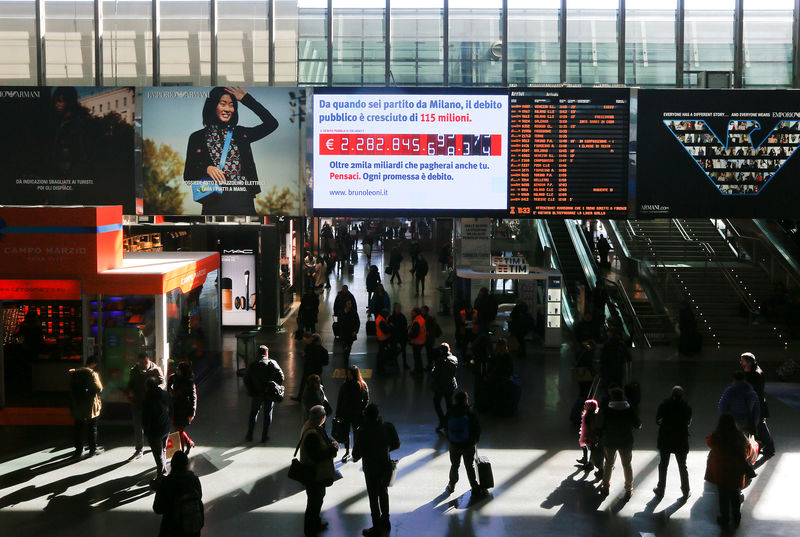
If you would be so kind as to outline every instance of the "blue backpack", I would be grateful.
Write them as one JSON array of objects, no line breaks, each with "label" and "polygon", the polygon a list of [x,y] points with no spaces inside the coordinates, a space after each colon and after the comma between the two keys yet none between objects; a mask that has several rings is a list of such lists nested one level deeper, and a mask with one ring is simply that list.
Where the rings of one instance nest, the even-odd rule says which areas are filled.
[{"label": "blue backpack", "polygon": [[469,414],[466,413],[462,415],[450,416],[447,423],[448,439],[453,443],[464,443],[470,441],[469,420]]}]

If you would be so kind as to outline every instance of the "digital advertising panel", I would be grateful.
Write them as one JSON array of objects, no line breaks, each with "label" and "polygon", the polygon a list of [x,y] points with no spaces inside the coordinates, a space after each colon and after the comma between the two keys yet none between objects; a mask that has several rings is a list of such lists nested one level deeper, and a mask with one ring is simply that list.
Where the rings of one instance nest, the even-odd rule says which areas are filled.
[{"label": "digital advertising panel", "polygon": [[134,139],[135,91],[133,87],[0,87],[0,116],[3,122],[0,132],[0,157],[3,163],[0,175],[0,205],[121,205],[125,214],[135,214],[135,162]]},{"label": "digital advertising panel", "polygon": [[256,260],[255,255],[249,255],[227,254],[223,253],[220,260],[221,266],[221,285],[222,325],[227,326],[250,326],[256,324],[257,288],[255,274]]},{"label": "digital advertising panel", "polygon": [[791,90],[640,90],[638,109],[637,206],[639,218],[679,217],[795,217],[797,212],[793,202],[800,196],[800,158],[795,154],[800,142],[800,92]]},{"label": "digital advertising panel", "polygon": [[508,207],[508,98],[507,90],[397,90],[317,88],[313,97],[313,206],[316,215],[373,213],[393,213],[414,214],[418,212],[435,211],[437,215],[505,214]]},{"label": "digital advertising panel", "polygon": [[143,89],[142,131],[144,214],[177,215],[300,215],[302,202],[299,174],[300,131],[297,124],[298,88],[282,87],[193,87],[187,88],[152,87]]}]

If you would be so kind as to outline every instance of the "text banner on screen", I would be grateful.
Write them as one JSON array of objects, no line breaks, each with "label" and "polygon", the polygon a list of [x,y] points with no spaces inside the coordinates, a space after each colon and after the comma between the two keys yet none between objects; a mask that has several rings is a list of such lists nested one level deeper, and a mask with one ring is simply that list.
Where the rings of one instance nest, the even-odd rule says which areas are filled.
[{"label": "text banner on screen", "polygon": [[313,207],[316,214],[351,214],[367,212],[406,213],[434,211],[438,214],[502,214],[507,211],[508,165],[508,98],[506,90],[403,90],[373,90],[332,88],[315,90],[313,101],[314,167]]},{"label": "text banner on screen", "polygon": [[509,196],[510,215],[516,217],[625,217],[627,213],[628,150],[630,105],[629,89],[605,88],[543,88],[514,88],[510,89]]},{"label": "text banner on screen", "polygon": [[778,217],[797,218],[798,210],[794,201],[800,196],[800,158],[795,154],[800,146],[800,92],[792,90],[640,90],[638,111],[637,204],[638,218],[688,217],[736,217],[741,218]]}]

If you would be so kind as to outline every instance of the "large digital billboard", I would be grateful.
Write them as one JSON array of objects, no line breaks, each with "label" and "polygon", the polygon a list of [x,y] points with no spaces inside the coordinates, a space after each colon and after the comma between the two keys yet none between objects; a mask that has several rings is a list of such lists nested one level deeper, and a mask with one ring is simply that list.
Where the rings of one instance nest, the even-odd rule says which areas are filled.
[{"label": "large digital billboard", "polygon": [[412,214],[417,211],[434,211],[438,214],[504,214],[508,206],[508,96],[506,90],[441,91],[429,90],[382,90],[329,88],[315,90],[313,100],[313,206],[316,214],[398,213]]},{"label": "large digital billboard", "polygon": [[285,87],[193,87],[189,88],[151,87],[143,89],[143,181],[145,214],[228,215],[295,215],[301,213],[302,198],[299,177],[299,145],[298,123],[291,122],[294,102],[291,94],[298,89]]},{"label": "large digital billboard", "polygon": [[791,202],[800,196],[800,157],[794,155],[800,143],[800,92],[788,90],[643,90],[639,94],[638,115],[637,202],[639,218],[674,216],[679,217],[796,217],[797,211]]},{"label": "large digital billboard", "polygon": [[0,116],[2,120],[0,131],[0,157],[2,164],[0,175],[0,204],[17,205],[122,205],[125,214],[135,214],[135,172],[134,131],[135,92],[133,87],[106,88],[102,87],[0,87]]}]

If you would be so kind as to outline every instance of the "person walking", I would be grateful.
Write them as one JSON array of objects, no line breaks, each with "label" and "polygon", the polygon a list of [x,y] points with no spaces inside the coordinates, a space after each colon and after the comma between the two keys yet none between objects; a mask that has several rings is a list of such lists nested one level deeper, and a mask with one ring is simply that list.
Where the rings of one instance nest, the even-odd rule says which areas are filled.
[{"label": "person walking", "polygon": [[[425,279],[429,271],[429,266],[423,255],[419,255],[414,266],[416,296],[424,295],[425,291]],[[421,293],[419,292],[421,287]]]},{"label": "person walking", "polygon": [[599,260],[600,268],[606,268],[610,267],[608,256],[612,248],[609,242],[603,234],[601,233],[598,238],[597,243],[597,250],[599,254],[600,259]]},{"label": "person walking", "polygon": [[774,441],[767,425],[766,420],[769,416],[769,408],[765,396],[765,386],[763,372],[756,359],[755,355],[749,352],[741,353],[740,360],[740,364],[745,374],[745,379],[753,388],[759,400],[759,412],[760,418],[756,425],[756,437],[761,447],[760,451],[765,459],[771,458],[775,453],[775,448]]},{"label": "person walking", "polygon": [[414,363],[413,375],[421,376],[423,373],[422,350],[425,346],[427,341],[426,322],[419,307],[414,307],[411,311],[412,322],[409,328],[409,342],[412,347]]},{"label": "person walking", "polygon": [[744,486],[746,475],[753,469],[748,470],[749,460],[753,454],[749,443],[739,428],[733,415],[729,413],[724,413],[719,416],[717,427],[706,439],[706,443],[710,450],[704,479],[717,486],[720,510],[717,521],[724,530],[728,529],[729,523],[733,523],[733,527],[738,527],[741,519],[740,504],[740,492]]},{"label": "person walking", "polygon": [[170,472],[158,485],[153,505],[153,511],[162,516],[158,537],[199,537],[204,523],[204,507],[202,501],[202,487],[199,478],[190,470],[188,455],[183,452],[176,452],[171,459]]},{"label": "person walking", "polygon": [[302,464],[314,469],[313,476],[305,485],[307,497],[307,503],[304,518],[304,536],[309,537],[315,537],[328,527],[328,522],[322,520],[320,515],[327,487],[331,486],[337,475],[334,465],[334,459],[339,447],[338,443],[330,439],[324,427],[326,419],[326,412],[322,405],[316,405],[309,410],[309,416],[301,430],[301,437],[299,445],[299,460]]},{"label": "person walking", "polygon": [[363,422],[354,435],[353,462],[362,461],[365,482],[369,501],[372,524],[370,528],[363,530],[362,534],[366,537],[371,537],[380,535],[391,530],[389,507],[388,485],[393,470],[389,452],[399,448],[400,442],[397,432],[393,425],[382,421],[377,405],[371,403],[365,408]]},{"label": "person walking", "polygon": [[338,318],[338,326],[339,336],[343,346],[343,353],[345,366],[349,365],[349,358],[353,343],[357,339],[357,335],[360,328],[360,319],[352,301],[346,301],[341,314]]},{"label": "person walking", "polygon": [[600,446],[600,440],[596,426],[597,416],[599,409],[598,402],[594,399],[585,399],[580,419],[579,438],[579,445],[582,450],[582,458],[576,460],[583,471],[587,472],[595,468],[597,478],[602,477],[602,450]]},{"label": "person walking", "polygon": [[425,319],[426,337],[425,345],[427,365],[426,370],[430,371],[434,362],[438,356],[438,348],[436,348],[436,340],[443,334],[435,315],[431,313],[430,309],[427,305],[423,305],[420,309],[423,317]]},{"label": "person walking", "polygon": [[169,376],[167,383],[167,391],[171,397],[173,413],[173,424],[181,439],[181,448],[187,455],[195,444],[184,430],[192,422],[196,414],[197,404],[197,398],[195,380],[190,362],[183,361],[178,363],[175,373]]},{"label": "person walking", "polygon": [[297,394],[290,399],[300,402],[304,388],[310,375],[322,376],[323,367],[329,365],[329,351],[323,346],[320,334],[315,333],[311,335],[309,342],[304,349],[301,379]]},{"label": "person walking", "polygon": [[529,311],[528,304],[519,298],[510,313],[509,318],[509,332],[518,342],[518,349],[517,354],[519,359],[523,359],[527,356],[526,340],[526,336],[534,328],[534,321],[532,316]]},{"label": "person walking", "polygon": [[332,414],[332,410],[324,390],[320,376],[316,374],[311,374],[308,378],[304,389],[302,393],[301,405],[303,410],[303,421],[308,420],[311,408],[318,405],[322,406],[328,415]]},{"label": "person walking", "polygon": [[403,257],[398,246],[394,246],[390,252],[389,267],[389,273],[391,274],[390,283],[394,283],[394,279],[397,278],[397,283],[402,285],[402,281],[400,275],[400,267]]},{"label": "person walking", "polygon": [[726,413],[732,414],[740,430],[745,434],[754,435],[756,432],[756,426],[760,421],[760,408],[758,396],[752,386],[746,381],[746,377],[744,371],[735,371],[732,376],[732,383],[724,391],[720,399],[718,406],[719,415]]},{"label": "person walking", "polygon": [[600,353],[600,364],[601,388],[606,389],[616,386],[624,386],[628,368],[632,361],[632,358],[626,342],[620,336],[620,331],[617,327],[609,325],[607,332],[608,338],[603,347]]},{"label": "person walking", "polygon": [[145,352],[139,353],[137,363],[132,366],[129,373],[129,381],[125,390],[126,395],[131,403],[132,417],[134,431],[135,451],[131,459],[139,459],[142,455],[144,437],[143,430],[143,406],[147,390],[147,382],[149,378],[156,378],[158,385],[163,385],[164,381],[163,373],[160,367],[153,362]]},{"label": "person walking", "polygon": [[101,395],[103,388],[99,375],[95,370],[97,363],[95,356],[89,356],[84,367],[69,370],[70,380],[70,403],[71,413],[74,420],[74,441],[75,451],[71,457],[78,459],[83,455],[83,439],[85,430],[88,437],[89,456],[94,456],[99,454],[102,450],[98,448],[97,443],[98,430],[97,423],[102,407]]},{"label": "person walking", "polygon": [[387,310],[391,308],[391,303],[389,295],[386,292],[382,284],[378,283],[374,293],[369,301],[368,313],[375,316],[382,310],[386,309]]},{"label": "person walking", "polygon": [[402,305],[398,302],[394,303],[392,313],[388,320],[391,333],[391,342],[399,348],[402,355],[403,365],[403,369],[410,369],[407,360],[407,350],[406,348],[408,340],[408,322],[406,317],[402,312]]},{"label": "person walking", "polygon": [[318,320],[319,302],[319,298],[312,288],[309,287],[304,291],[298,311],[298,327],[304,332],[314,333],[315,327]]},{"label": "person walking", "polygon": [[380,274],[377,265],[371,265],[368,273],[366,277],[366,289],[368,293],[368,304],[370,303],[373,295],[377,287],[381,282]]},{"label": "person walking", "polygon": [[334,301],[334,306],[333,308],[334,314],[337,318],[341,315],[344,310],[345,305],[348,300],[352,303],[353,308],[356,309],[357,307],[357,302],[353,294],[349,290],[348,285],[342,285],[340,290],[337,295]]},{"label": "person walking", "polygon": [[476,452],[476,446],[480,438],[481,431],[479,421],[469,405],[469,397],[466,391],[455,392],[453,405],[445,417],[447,425],[447,435],[449,442],[449,452],[451,464],[447,492],[452,494],[459,479],[459,468],[462,458],[468,479],[474,496],[481,497],[486,495],[487,491],[478,484],[474,463]]},{"label": "person walking", "polygon": [[340,462],[345,463],[349,460],[350,452],[350,432],[352,428],[354,435],[361,423],[364,410],[369,403],[369,389],[357,366],[353,365],[347,368],[346,379],[339,391],[336,408],[336,418],[343,423],[345,434],[344,444],[345,452]]},{"label": "person walking", "polygon": [[[456,376],[458,365],[458,358],[451,354],[449,344],[443,342],[438,349],[439,355],[433,365],[431,375],[432,379],[433,405],[438,418],[438,424],[436,428],[436,432],[443,432],[447,427],[445,416],[451,409],[453,396],[458,386]],[[441,405],[443,400],[446,408],[443,412]]]},{"label": "person walking", "polygon": [[155,461],[157,474],[151,482],[154,487],[162,479],[166,472],[166,444],[170,429],[171,401],[169,395],[161,386],[156,378],[152,377],[147,379],[147,389],[142,408],[142,425]]},{"label": "person walking", "polygon": [[278,385],[283,385],[285,378],[284,373],[277,362],[269,358],[269,348],[262,344],[259,348],[259,360],[252,363],[245,372],[244,383],[251,398],[251,404],[246,437],[247,442],[253,441],[253,435],[260,410],[264,409],[264,417],[261,443],[269,441],[269,429],[271,424],[274,404],[271,391],[273,382]]},{"label": "person walking", "polygon": [[599,416],[598,424],[604,453],[604,464],[602,480],[600,490],[602,494],[607,495],[609,490],[610,481],[617,453],[619,453],[624,475],[624,487],[626,498],[631,496],[633,488],[633,476],[631,463],[634,438],[633,431],[641,427],[641,423],[638,417],[624,397],[624,393],[621,388],[615,387],[608,391],[610,400]]},{"label": "person walking", "polygon": [[689,428],[692,418],[692,409],[686,401],[683,388],[675,385],[672,389],[671,396],[659,405],[656,416],[656,421],[659,426],[657,446],[660,452],[659,473],[658,483],[654,490],[655,495],[659,497],[664,496],[667,472],[671,454],[675,455],[680,476],[682,496],[686,499],[690,494],[690,489],[686,461],[689,450]]}]

